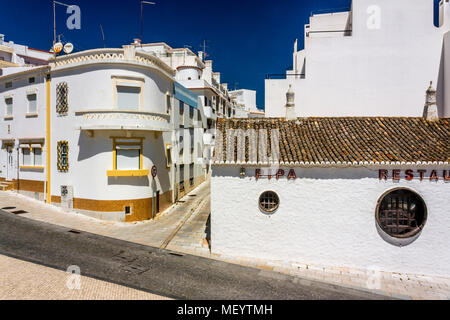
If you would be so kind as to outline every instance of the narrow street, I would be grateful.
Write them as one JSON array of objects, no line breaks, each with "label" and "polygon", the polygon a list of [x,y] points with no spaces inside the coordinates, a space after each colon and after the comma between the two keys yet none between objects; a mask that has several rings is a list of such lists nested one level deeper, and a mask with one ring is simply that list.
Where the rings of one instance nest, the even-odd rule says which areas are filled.
[{"label": "narrow street", "polygon": [[[354,290],[279,274],[274,272],[254,269],[189,255],[185,255],[174,252],[75,230],[69,228],[36,221],[0,210],[0,255],[1,255],[57,270],[66,271],[69,266],[79,266],[82,276],[99,280],[163,297],[179,299],[257,299],[296,300],[307,299],[384,299],[385,297]],[[20,279],[22,286],[30,285],[39,291],[39,282],[32,278]],[[19,279],[2,279],[3,290],[13,283]],[[56,278],[47,281],[59,281],[60,290],[65,290],[65,283]],[[89,285],[89,281],[81,284]]]}]

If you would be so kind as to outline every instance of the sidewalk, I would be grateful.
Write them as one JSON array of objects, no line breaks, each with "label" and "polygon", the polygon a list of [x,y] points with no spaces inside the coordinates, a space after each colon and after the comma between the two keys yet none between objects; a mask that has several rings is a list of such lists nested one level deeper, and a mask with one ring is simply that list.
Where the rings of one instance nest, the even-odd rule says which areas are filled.
[{"label": "sidewalk", "polygon": [[[203,200],[209,198],[209,182],[205,182],[183,198],[176,204],[161,214],[157,219],[142,222],[128,223],[104,221],[73,212],[67,212],[60,208],[37,201],[11,191],[7,192],[0,192],[0,208],[11,207],[15,208],[3,210],[11,213],[15,211],[22,210],[26,212],[19,215],[22,217],[44,222],[69,228],[100,235],[149,246],[161,248],[164,243],[171,237],[176,229],[179,228],[185,219],[193,214]],[[190,248],[196,248],[205,254],[210,252],[208,248],[202,248],[202,243],[203,239],[185,237],[183,245]]]},{"label": "sidewalk", "polygon": [[0,255],[0,300],[170,300],[170,299],[138,290],[87,277],[81,275],[79,283],[80,289],[71,290],[69,287],[73,288],[76,283],[70,274],[63,271],[31,263]]}]

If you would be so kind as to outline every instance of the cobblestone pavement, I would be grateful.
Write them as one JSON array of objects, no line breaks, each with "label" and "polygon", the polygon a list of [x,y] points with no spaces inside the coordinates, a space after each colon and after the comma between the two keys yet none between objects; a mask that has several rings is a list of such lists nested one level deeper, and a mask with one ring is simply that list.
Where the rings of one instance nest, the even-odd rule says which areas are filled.
[{"label": "cobblestone pavement", "polygon": [[67,284],[73,288],[77,283],[70,278],[70,274],[63,271],[0,255],[0,300],[108,300],[170,300],[163,297],[145,292],[99,280],[83,276],[80,277],[80,290],[70,290]]}]

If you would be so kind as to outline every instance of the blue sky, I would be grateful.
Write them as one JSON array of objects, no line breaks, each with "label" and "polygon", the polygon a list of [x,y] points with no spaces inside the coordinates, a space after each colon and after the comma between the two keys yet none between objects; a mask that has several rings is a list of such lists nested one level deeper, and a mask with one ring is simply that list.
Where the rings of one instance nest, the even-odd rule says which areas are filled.
[{"label": "blue sky", "polygon": [[[303,47],[303,29],[311,13],[323,10],[349,7],[352,0],[190,0],[150,0],[156,2],[156,6],[145,5],[144,42],[165,42],[174,47],[191,46],[195,52],[199,51],[204,40],[209,40],[207,51],[214,62],[214,70],[222,73],[222,82],[228,82],[230,88],[246,88],[258,91],[257,98],[259,107],[264,107],[264,80],[266,75],[283,73],[292,66],[292,53],[294,39],[299,38],[299,48]],[[140,37],[140,0],[61,0],[60,2],[78,5],[81,9],[81,30],[68,30],[66,26],[67,15],[65,7],[57,6],[57,33],[63,35],[63,40],[74,43],[76,50],[84,50],[103,46],[100,28],[100,23],[103,27],[107,47],[120,47]],[[49,50],[53,39],[53,21],[52,0],[0,0],[0,33],[6,34],[6,40],[28,45],[33,48]]]}]

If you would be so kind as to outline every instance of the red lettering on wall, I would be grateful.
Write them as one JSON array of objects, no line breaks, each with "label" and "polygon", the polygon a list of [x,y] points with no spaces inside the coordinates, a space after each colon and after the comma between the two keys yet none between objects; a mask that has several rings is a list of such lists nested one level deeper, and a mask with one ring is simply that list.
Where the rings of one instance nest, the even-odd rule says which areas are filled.
[{"label": "red lettering on wall", "polygon": [[277,181],[279,178],[284,176],[285,175],[285,171],[283,169],[279,169],[276,176]]},{"label": "red lettering on wall", "polygon": [[439,181],[439,179],[438,174],[436,170],[433,170],[430,176],[430,181]]},{"label": "red lettering on wall", "polygon": [[294,169],[291,169],[289,172],[287,179],[289,180],[291,179],[295,179],[293,180],[297,179],[297,177]]},{"label": "red lettering on wall", "polygon": [[414,174],[413,170],[406,170],[405,173],[405,177],[407,181],[410,181],[414,179]]},{"label": "red lettering on wall", "polygon": [[426,170],[418,170],[418,172],[420,175],[420,181],[423,181],[425,173],[426,173]]},{"label": "red lettering on wall", "polygon": [[393,174],[392,176],[394,181],[399,181],[401,179],[400,176],[401,170],[393,170],[393,172],[392,170]]},{"label": "red lettering on wall", "polygon": [[447,174],[447,170],[445,170],[444,169],[443,174],[444,181],[450,181],[450,170],[448,176]]},{"label": "red lettering on wall", "polygon": [[384,180],[382,179],[387,180],[388,178],[388,171],[386,170],[379,170],[379,180]]}]

